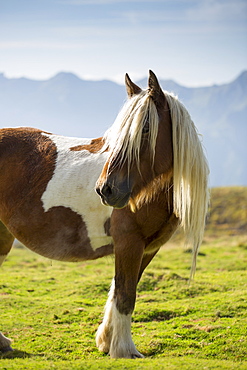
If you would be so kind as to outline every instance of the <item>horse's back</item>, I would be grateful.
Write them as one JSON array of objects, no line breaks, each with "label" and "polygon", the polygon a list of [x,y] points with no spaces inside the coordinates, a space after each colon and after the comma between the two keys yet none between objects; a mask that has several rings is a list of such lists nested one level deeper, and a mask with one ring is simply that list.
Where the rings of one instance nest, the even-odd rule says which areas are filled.
[{"label": "horse's back", "polygon": [[106,226],[112,210],[103,206],[94,190],[94,184],[102,168],[105,159],[104,155],[90,149],[91,139],[70,138],[49,134],[36,129],[22,128],[0,130],[0,217],[13,235],[29,248],[44,256],[55,259],[72,261],[95,258],[112,252],[111,238]]}]

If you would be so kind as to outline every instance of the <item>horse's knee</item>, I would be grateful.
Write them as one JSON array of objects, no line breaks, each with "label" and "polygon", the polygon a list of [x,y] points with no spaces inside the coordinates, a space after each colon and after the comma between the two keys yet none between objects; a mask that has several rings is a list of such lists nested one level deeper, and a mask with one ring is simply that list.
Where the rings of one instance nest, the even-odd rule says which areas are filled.
[{"label": "horse's knee", "polygon": [[14,237],[9,231],[4,224],[0,221],[0,265],[1,265],[9,252],[12,246],[14,239]]}]

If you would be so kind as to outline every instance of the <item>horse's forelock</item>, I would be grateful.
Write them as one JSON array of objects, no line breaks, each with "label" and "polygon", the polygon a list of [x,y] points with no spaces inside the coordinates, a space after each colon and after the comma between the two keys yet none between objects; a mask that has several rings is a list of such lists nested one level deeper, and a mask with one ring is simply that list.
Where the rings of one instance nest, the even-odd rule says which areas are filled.
[{"label": "horse's forelock", "polygon": [[105,145],[109,151],[109,168],[112,161],[118,156],[118,163],[120,166],[126,162],[130,165],[134,160],[139,169],[140,161],[140,153],[143,125],[149,111],[149,137],[150,151],[153,155],[154,159],[156,141],[158,130],[158,114],[154,103],[151,97],[149,96],[148,91],[143,91],[139,94],[134,96],[126,102],[116,119],[114,123],[106,133],[104,137]]}]

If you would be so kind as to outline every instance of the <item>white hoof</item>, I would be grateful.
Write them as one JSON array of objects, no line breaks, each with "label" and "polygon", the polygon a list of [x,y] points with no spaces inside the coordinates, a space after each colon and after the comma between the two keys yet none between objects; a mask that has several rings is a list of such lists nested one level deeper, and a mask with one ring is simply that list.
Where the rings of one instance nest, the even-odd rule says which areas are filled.
[{"label": "white hoof", "polygon": [[109,353],[111,358],[126,358],[131,359],[140,358],[144,358],[144,356],[139,352],[137,350],[131,338],[132,337],[126,338],[126,341],[122,339],[121,340],[118,336],[114,336],[112,341],[111,344],[110,351]]},{"label": "white hoof", "polygon": [[121,348],[110,350],[110,357],[113,358],[125,358],[129,359],[144,358],[144,356],[136,350],[135,346],[134,348],[131,349]]}]

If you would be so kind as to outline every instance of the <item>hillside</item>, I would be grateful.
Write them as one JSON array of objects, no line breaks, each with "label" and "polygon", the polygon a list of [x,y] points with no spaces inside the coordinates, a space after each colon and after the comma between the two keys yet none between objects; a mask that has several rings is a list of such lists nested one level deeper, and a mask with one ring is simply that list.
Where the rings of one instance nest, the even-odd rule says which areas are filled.
[{"label": "hillside", "polygon": [[211,201],[208,219],[206,229],[206,235],[216,236],[219,235],[231,236],[235,235],[244,234],[247,236],[247,187],[225,187],[221,188],[213,188],[211,191]]},{"label": "hillside", "polygon": [[[68,136],[87,137],[100,137],[114,121],[117,114],[126,98],[125,87],[110,81],[85,81],[70,73],[60,73],[46,81],[35,81],[24,78],[14,79],[9,79],[0,73],[0,127],[29,126],[40,128],[50,132]],[[203,141],[209,161],[211,171],[210,180],[210,186],[247,185],[247,148],[246,144],[247,130],[247,71],[241,74],[233,81],[226,84],[207,87],[190,88],[182,86],[171,80],[160,80],[161,85],[164,89],[175,93],[188,109],[199,131],[203,136]],[[146,89],[147,79],[136,82]]]}]

